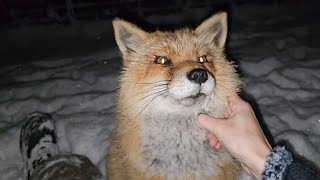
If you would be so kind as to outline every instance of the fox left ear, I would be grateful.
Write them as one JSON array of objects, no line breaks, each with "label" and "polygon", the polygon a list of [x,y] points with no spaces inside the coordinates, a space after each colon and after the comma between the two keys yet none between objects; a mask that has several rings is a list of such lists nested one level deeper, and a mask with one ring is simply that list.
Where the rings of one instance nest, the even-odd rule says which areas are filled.
[{"label": "fox left ear", "polygon": [[214,43],[217,47],[222,48],[224,47],[226,41],[227,35],[227,28],[228,30],[227,23],[227,13],[225,12],[219,12],[206,20],[200,25],[196,28],[195,32],[206,41],[209,43]]}]

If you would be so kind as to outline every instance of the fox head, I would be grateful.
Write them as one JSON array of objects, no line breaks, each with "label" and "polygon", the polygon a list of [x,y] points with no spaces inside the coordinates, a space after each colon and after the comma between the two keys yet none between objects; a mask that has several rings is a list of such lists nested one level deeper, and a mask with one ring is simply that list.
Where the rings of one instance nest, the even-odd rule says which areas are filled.
[{"label": "fox head", "polygon": [[120,86],[118,102],[120,107],[137,115],[144,112],[149,113],[152,111],[182,114],[206,113],[216,117],[221,117],[226,107],[226,96],[239,91],[240,81],[236,73],[234,65],[226,59],[224,52],[225,44],[227,36],[227,14],[223,11],[212,16],[199,25],[196,29],[182,29],[171,32],[146,32],[139,28],[135,25],[123,20],[117,19],[113,21],[116,42],[121,52],[123,60],[123,71],[120,78]]}]

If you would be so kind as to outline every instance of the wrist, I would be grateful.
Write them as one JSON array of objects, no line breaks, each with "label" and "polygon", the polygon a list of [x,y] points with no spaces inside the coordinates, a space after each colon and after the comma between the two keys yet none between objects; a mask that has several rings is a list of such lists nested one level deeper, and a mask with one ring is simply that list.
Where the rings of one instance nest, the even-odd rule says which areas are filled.
[{"label": "wrist", "polygon": [[257,151],[252,153],[252,154],[250,162],[247,163],[247,165],[250,169],[253,176],[257,179],[261,179],[261,176],[263,172],[267,158],[270,154],[271,153],[271,149],[267,146],[265,145],[261,145],[259,149],[257,149]]}]

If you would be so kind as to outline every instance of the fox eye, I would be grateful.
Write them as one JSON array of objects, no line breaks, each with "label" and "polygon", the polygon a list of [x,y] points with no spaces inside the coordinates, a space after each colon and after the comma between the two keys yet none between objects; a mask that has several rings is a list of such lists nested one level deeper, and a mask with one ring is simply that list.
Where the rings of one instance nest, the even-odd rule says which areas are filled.
[{"label": "fox eye", "polygon": [[207,56],[206,55],[202,55],[204,56],[200,56],[198,59],[198,62],[202,64],[203,63],[207,62]]},{"label": "fox eye", "polygon": [[170,60],[167,58],[163,56],[156,56],[154,60],[155,63],[160,64],[166,65],[171,64],[171,60]]}]

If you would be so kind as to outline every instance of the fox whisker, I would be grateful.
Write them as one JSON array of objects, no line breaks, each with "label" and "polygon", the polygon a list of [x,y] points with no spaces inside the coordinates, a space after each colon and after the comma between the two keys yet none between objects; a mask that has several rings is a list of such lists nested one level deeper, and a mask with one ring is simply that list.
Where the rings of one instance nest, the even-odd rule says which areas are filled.
[{"label": "fox whisker", "polygon": [[166,93],[166,89],[165,91],[163,91],[154,96],[141,110],[137,115],[136,117],[138,117],[143,111],[144,110],[145,110],[148,105],[157,98]]},{"label": "fox whisker", "polygon": [[160,81],[146,82],[136,82],[136,84],[153,84],[161,82],[169,82],[173,80],[158,80]]},{"label": "fox whisker", "polygon": [[[127,109],[131,107],[137,103],[138,102],[142,100],[151,96],[159,94],[167,90],[165,89],[160,89],[157,91],[153,92],[153,93],[143,97],[139,99],[134,99],[136,98],[138,94],[142,94],[142,92],[138,93],[137,95],[133,96],[132,100],[134,100],[134,102],[130,104],[124,109]],[[144,91],[146,92],[149,90]]]},{"label": "fox whisker", "polygon": [[151,91],[155,91],[161,89],[159,90],[164,89],[168,89],[166,88],[162,87],[166,85],[160,85],[158,86],[150,87],[146,88],[143,90],[135,94],[134,93],[133,99],[134,97],[147,92]]}]

